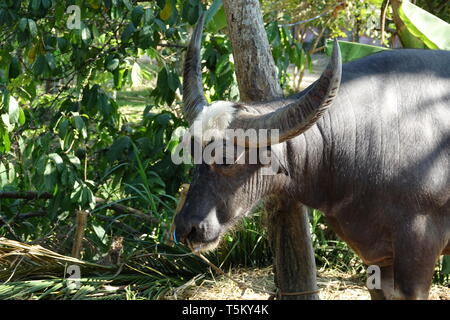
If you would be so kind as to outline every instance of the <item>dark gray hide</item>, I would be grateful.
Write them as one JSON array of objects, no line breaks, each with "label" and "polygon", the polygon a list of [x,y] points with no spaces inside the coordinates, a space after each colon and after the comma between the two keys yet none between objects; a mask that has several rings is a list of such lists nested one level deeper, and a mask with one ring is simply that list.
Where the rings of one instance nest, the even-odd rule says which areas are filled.
[{"label": "dark gray hide", "polygon": [[[366,264],[381,266],[381,290],[371,290],[372,298],[427,298],[436,261],[441,254],[450,254],[450,51],[395,50],[378,53],[343,66],[341,85],[332,106],[306,132],[271,148],[282,168],[275,176],[259,176],[262,165],[197,165],[185,205],[175,220],[178,239],[189,241],[198,249],[207,249],[215,246],[223,234],[265,196],[283,193],[311,207],[323,211],[329,223],[336,233],[354,249]],[[286,99],[262,105],[236,105],[236,120],[240,113],[267,114],[295,101],[304,95],[308,90]]]}]

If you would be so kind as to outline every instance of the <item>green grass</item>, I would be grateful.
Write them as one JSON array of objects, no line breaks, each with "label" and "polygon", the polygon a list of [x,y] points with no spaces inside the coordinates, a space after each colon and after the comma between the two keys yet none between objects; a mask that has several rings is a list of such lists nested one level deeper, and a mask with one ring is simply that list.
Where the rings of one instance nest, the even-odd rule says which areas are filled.
[{"label": "green grass", "polygon": [[152,90],[145,87],[139,87],[128,90],[117,91],[116,101],[119,105],[121,114],[126,117],[128,122],[137,122],[141,120],[143,112],[145,108],[151,101],[150,94]]}]

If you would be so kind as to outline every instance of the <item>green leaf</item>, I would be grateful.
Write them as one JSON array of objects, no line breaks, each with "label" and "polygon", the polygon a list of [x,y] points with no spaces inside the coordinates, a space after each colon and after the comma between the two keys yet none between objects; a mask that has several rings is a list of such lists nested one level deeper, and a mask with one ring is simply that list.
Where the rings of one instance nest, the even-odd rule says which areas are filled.
[{"label": "green leaf", "polygon": [[59,37],[58,39],[57,37],[57,42],[59,50],[63,53],[67,52],[69,48],[69,43],[65,38],[61,37]]},{"label": "green leaf", "polygon": [[[9,181],[8,176],[7,174],[8,170],[5,165],[1,162],[0,163],[0,187],[3,188]],[[2,137],[3,136],[1,130],[0,133],[0,137]],[[0,143],[0,151],[2,148],[1,149],[2,143]],[[0,142],[2,142],[1,140]]]},{"label": "green leaf", "polygon": [[36,37],[38,33],[37,26],[34,20],[30,19],[28,19],[28,25],[30,33],[32,37]]},{"label": "green leaf", "polygon": [[44,56],[46,57],[47,64],[51,71],[54,71],[56,68],[56,62],[54,57],[52,53],[48,53]]},{"label": "green leaf", "polygon": [[108,160],[111,162],[121,159],[124,153],[125,152],[130,150],[132,142],[129,136],[121,136],[113,142],[113,143],[109,149],[107,155]]},{"label": "green leaf", "polygon": [[20,109],[17,100],[12,96],[10,96],[9,99],[9,105],[8,114],[10,123],[17,123],[19,119],[20,113]]},{"label": "green leaf", "polygon": [[175,81],[176,81],[171,75],[166,68],[162,68],[158,75],[157,83],[157,87],[154,93],[162,97],[167,104],[171,105],[175,98],[175,91],[170,87],[175,87]]},{"label": "green leaf", "polygon": [[106,238],[106,236],[105,238],[106,233],[105,229],[100,225],[94,225],[93,223],[92,227],[94,231],[94,232],[98,238],[102,241],[102,243],[106,244],[105,242]]},{"label": "green leaf", "polygon": [[156,18],[155,20],[154,18],[154,21],[158,26],[161,30],[165,32],[166,30],[166,24],[162,21],[161,20]]},{"label": "green leaf", "polygon": [[134,8],[133,7],[129,0],[122,0],[122,1],[129,11],[130,11]]},{"label": "green leaf", "polygon": [[71,164],[78,168],[80,167],[81,163],[79,158],[73,155],[70,154],[66,156],[68,157]]},{"label": "green leaf", "polygon": [[179,87],[180,86],[180,82],[177,74],[172,72],[171,72],[169,73],[168,74],[168,83],[169,87],[172,91],[176,91]]},{"label": "green leaf", "polygon": [[[4,130],[2,140],[4,141],[1,141],[3,145],[3,148],[2,148],[4,152],[9,152],[10,150],[11,144],[9,136],[8,131]],[[2,117],[3,119],[3,114]]]},{"label": "green leaf", "polygon": [[82,117],[80,116],[75,116],[71,119],[73,119],[75,127],[82,136],[83,138],[87,138],[87,130],[86,125]]},{"label": "green leaf", "polygon": [[55,187],[57,183],[57,175],[56,166],[52,163],[54,162],[48,161],[45,167],[44,176],[44,183],[43,187],[45,191],[52,192],[55,190]]},{"label": "green leaf", "polygon": [[108,119],[110,117],[111,113],[111,104],[107,95],[103,92],[98,95],[99,108],[101,113],[105,119]]},{"label": "green leaf", "polygon": [[111,71],[111,72],[117,69],[120,63],[120,60],[113,55],[109,55],[111,56],[108,56],[105,62],[105,66],[107,70]]},{"label": "green leaf", "polygon": [[139,33],[139,47],[143,49],[147,49],[153,46],[154,43],[153,38],[153,30],[151,27],[147,26],[144,26]]},{"label": "green leaf", "polygon": [[217,33],[221,30],[227,27],[227,20],[225,12],[223,6],[221,6],[219,10],[217,12],[211,19],[208,25],[207,26],[209,31],[213,33]]},{"label": "green leaf", "polygon": [[47,52],[52,51],[53,51],[56,49],[57,41],[56,37],[55,37],[50,34],[46,34],[43,36],[44,48]]},{"label": "green leaf", "polygon": [[43,7],[46,9],[49,9],[51,7],[52,3],[52,1],[50,0],[42,0]]},{"label": "green leaf", "polygon": [[171,120],[171,116],[166,113],[163,113],[156,116],[156,122],[162,126],[162,127],[166,127],[168,123]]},{"label": "green leaf", "polygon": [[171,90],[166,90],[165,93],[164,98],[168,106],[170,106],[172,104],[175,99],[175,92]]},{"label": "green leaf", "polygon": [[149,25],[153,23],[155,18],[153,10],[150,8],[146,8],[145,11],[144,19],[144,23],[145,25]]},{"label": "green leaf", "polygon": [[28,24],[28,19],[26,18],[21,18],[19,22],[19,30],[23,32],[25,32],[27,28]]},{"label": "green leaf", "polygon": [[279,47],[281,43],[280,33],[279,30],[278,24],[275,20],[274,22],[269,23],[267,27],[267,31],[268,39],[270,43],[273,47]]},{"label": "green leaf", "polygon": [[160,15],[161,20],[166,21],[171,17],[173,9],[172,3],[170,0],[166,0],[164,8],[161,10]]},{"label": "green leaf", "polygon": [[[47,156],[45,155],[41,155],[34,164],[35,169],[38,174],[43,175],[44,169],[45,171],[45,166],[48,160]],[[30,150],[30,154],[31,156],[32,152],[35,152],[35,150]],[[37,148],[32,148],[35,149]]]},{"label": "green leaf", "polygon": [[26,121],[25,113],[24,112],[21,107],[19,110],[19,118],[18,120],[20,125],[24,125]]},{"label": "green leaf", "polygon": [[131,78],[133,86],[136,86],[140,84],[142,80],[141,73],[141,69],[139,64],[135,62],[132,67],[131,76]]},{"label": "green leaf", "polygon": [[85,185],[82,189],[81,200],[81,205],[84,206],[89,206],[89,207],[91,210],[95,208],[95,198],[90,188],[86,186]]},{"label": "green leaf", "polygon": [[55,10],[55,19],[56,21],[60,21],[64,19],[64,18],[66,7],[65,3],[57,2]]},{"label": "green leaf", "polygon": [[[213,2],[207,11],[205,15],[205,24],[207,25],[210,21],[218,12],[223,6],[222,0],[214,0]],[[194,7],[197,6],[194,4],[190,4]]]},{"label": "green leaf", "polygon": [[[389,50],[388,48],[381,47],[363,44],[351,42],[343,41],[338,41],[341,50],[342,60],[343,63],[359,59],[366,56],[380,51]],[[333,45],[333,40],[327,40],[326,47],[326,55],[331,56]]]},{"label": "green leaf", "polygon": [[4,125],[8,132],[11,131],[11,125],[9,117],[9,115],[5,113],[1,115],[1,118]]},{"label": "green leaf", "polygon": [[403,1],[399,11],[399,15],[410,33],[425,43],[428,48],[433,49],[450,50],[450,24],[433,15],[408,1]]},{"label": "green leaf", "polygon": [[13,57],[10,64],[9,69],[9,79],[13,79],[19,76],[20,75],[22,70],[21,67],[19,59],[17,57]]},{"label": "green leaf", "polygon": [[[98,87],[99,86],[95,85],[89,90],[88,89],[86,93],[87,97],[87,102],[85,102],[86,105],[89,110],[90,111],[95,110],[97,106]],[[83,97],[84,99],[84,96]]]},{"label": "green leaf", "polygon": [[381,6],[383,2],[383,0],[367,0],[367,2],[377,7],[377,8],[381,8]]},{"label": "green leaf", "polygon": [[66,135],[68,131],[69,125],[69,121],[66,119],[65,119],[59,123],[58,129],[58,133],[61,138],[64,138]]},{"label": "green leaf", "polygon": [[113,73],[114,84],[114,88],[117,89],[118,89],[122,88],[124,81],[124,77],[125,71],[126,70],[117,68]]},{"label": "green leaf", "polygon": [[157,83],[157,87],[160,89],[164,89],[168,87],[168,75],[167,70],[166,68],[162,68],[160,72],[158,74]]},{"label": "green leaf", "polygon": [[55,164],[58,171],[62,171],[64,168],[64,162],[60,155],[56,153],[52,153],[48,155],[49,159],[53,161]]},{"label": "green leaf", "polygon": [[33,11],[37,11],[39,8],[41,4],[41,0],[32,0],[31,3],[31,7]]},{"label": "green leaf", "polygon": [[129,23],[123,32],[121,38],[122,42],[126,42],[130,40],[134,33],[135,33],[136,29],[133,23]]},{"label": "green leaf", "polygon": [[38,76],[43,74],[43,73],[47,71],[48,66],[47,61],[44,55],[39,55],[34,64],[33,69],[34,73]]},{"label": "green leaf", "polygon": [[82,186],[77,182],[75,182],[74,188],[70,196],[70,200],[75,203],[79,202],[80,199],[82,194]]},{"label": "green leaf", "polygon": [[91,37],[91,33],[88,27],[87,26],[83,26],[81,30],[81,37],[83,41],[86,41],[90,39]]},{"label": "green leaf", "polygon": [[144,13],[144,8],[141,6],[137,6],[133,8],[131,15],[131,20],[136,27],[140,25],[141,19],[143,17]]},{"label": "green leaf", "polygon": [[183,6],[182,13],[182,17],[190,23],[188,24],[194,25],[197,21],[199,16],[199,12],[198,7],[194,6],[196,7],[191,6],[188,2],[185,2],[185,5]]}]

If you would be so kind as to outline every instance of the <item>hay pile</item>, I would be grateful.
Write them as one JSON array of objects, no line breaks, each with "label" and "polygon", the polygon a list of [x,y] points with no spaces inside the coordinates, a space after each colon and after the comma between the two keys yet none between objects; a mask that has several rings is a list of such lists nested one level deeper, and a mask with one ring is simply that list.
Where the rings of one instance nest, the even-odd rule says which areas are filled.
[{"label": "hay pile", "polygon": [[[254,291],[250,289],[243,290],[232,280],[223,276],[216,276],[210,273],[195,272],[196,276],[189,281],[178,279],[172,279],[158,271],[168,268],[169,264],[156,264],[164,261],[162,257],[146,258],[155,265],[144,264],[135,262],[133,266],[127,265],[122,268],[116,265],[103,265],[88,262],[62,255],[38,245],[27,244],[0,237],[0,299],[41,299],[45,298],[58,299],[131,299],[135,298],[152,299],[227,300],[233,299],[242,300],[267,300],[270,295],[266,292]],[[318,272],[319,297],[324,300],[364,300],[371,298],[364,286],[366,281],[362,275],[351,275],[336,271],[327,271]],[[252,287],[256,287],[271,292],[275,291],[272,268],[268,267],[261,269],[247,269],[233,270],[229,274],[233,279]],[[83,272],[92,274],[81,280],[83,284],[81,288],[74,292],[68,291],[61,276],[65,274],[65,269],[68,264],[76,264],[83,267]],[[429,299],[438,300],[450,300],[450,289],[443,286],[433,285]],[[130,295],[130,290],[134,290],[138,296]],[[180,262],[173,261],[179,267]]]},{"label": "hay pile", "polygon": [[[231,280],[221,276],[213,279],[206,279],[199,281],[197,285],[193,284],[189,287],[185,287],[177,296],[178,299],[203,300],[268,300],[269,294],[265,293],[255,292],[250,289],[243,290],[239,288],[237,284]],[[320,289],[319,296],[321,300],[370,300],[370,295],[365,286],[365,281],[363,277],[351,275],[333,270],[326,270],[318,273],[317,281]],[[268,267],[263,269],[246,269],[236,270],[230,275],[235,279],[245,283],[250,286],[254,286],[266,289],[268,291],[275,291],[272,268]],[[430,294],[430,299],[435,300],[450,300],[450,289],[443,286],[433,285]],[[173,296],[168,298],[174,298]]]},{"label": "hay pile", "polygon": [[62,255],[38,245],[32,245],[4,238],[0,237],[0,281],[7,282],[14,278],[16,279],[25,278],[31,275],[35,277],[41,274],[51,275],[56,274],[60,274],[67,264],[73,264],[82,265],[85,269],[98,268],[107,270],[112,268],[111,267],[83,261],[69,256]]}]

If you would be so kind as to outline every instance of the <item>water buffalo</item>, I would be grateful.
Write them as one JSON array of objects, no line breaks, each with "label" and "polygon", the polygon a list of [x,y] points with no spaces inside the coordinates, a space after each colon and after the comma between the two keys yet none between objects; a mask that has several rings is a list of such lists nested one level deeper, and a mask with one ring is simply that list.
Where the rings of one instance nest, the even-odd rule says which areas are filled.
[{"label": "water buffalo", "polygon": [[[203,94],[201,78],[200,50],[203,22],[201,18],[192,36],[185,59],[183,91],[184,113],[190,124],[199,124],[219,132],[225,129],[279,129],[279,144],[269,139],[260,144],[258,139],[251,144],[247,141],[245,155],[253,149],[268,146],[279,169],[274,175],[261,175],[261,170],[268,165],[235,163],[230,164],[206,163],[197,164],[185,204],[175,219],[177,238],[199,250],[207,250],[215,247],[223,235],[261,199],[272,194],[286,194],[308,206],[322,211],[333,230],[369,265],[379,265],[381,272],[381,290],[371,290],[372,298],[399,299],[422,299],[428,297],[434,268],[440,255],[450,254],[450,52],[425,50],[394,50],[377,53],[356,61],[341,65],[339,46],[335,45],[330,64],[318,80],[302,92],[287,98],[262,104],[218,102],[208,105]],[[202,147],[206,148],[210,142],[204,139]]]}]

